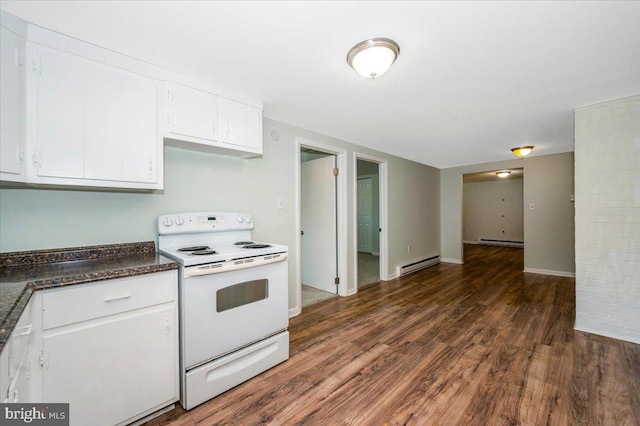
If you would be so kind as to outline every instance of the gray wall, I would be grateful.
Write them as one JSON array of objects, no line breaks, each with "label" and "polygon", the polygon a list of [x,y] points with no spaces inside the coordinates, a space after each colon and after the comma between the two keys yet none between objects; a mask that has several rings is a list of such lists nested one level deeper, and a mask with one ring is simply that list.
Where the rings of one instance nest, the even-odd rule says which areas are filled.
[{"label": "gray wall", "polygon": [[[126,242],[156,240],[155,219],[160,214],[185,211],[214,210],[244,211],[253,214],[255,222],[254,238],[287,245],[290,249],[290,307],[296,307],[297,292],[293,265],[299,261],[299,254],[292,250],[298,234],[295,225],[295,183],[296,137],[347,150],[349,165],[353,164],[354,151],[388,160],[389,204],[389,274],[395,273],[396,265],[407,263],[414,258],[437,254],[440,247],[439,197],[440,177],[437,169],[271,120],[264,119],[264,157],[259,159],[245,160],[165,147],[165,190],[161,193],[148,194],[36,189],[0,189],[0,252]],[[347,276],[349,289],[355,289],[352,268],[355,248],[353,238],[353,193],[355,170],[348,170],[348,221],[347,228],[349,258]],[[271,130],[278,130],[280,141],[271,141]],[[277,198],[284,198],[285,209],[277,209]],[[413,253],[407,254],[406,245],[413,244]]]},{"label": "gray wall", "polygon": [[[525,269],[530,271],[572,276],[575,272],[574,251],[574,206],[569,197],[573,192],[573,152],[551,155],[450,168],[441,170],[441,223],[441,254],[444,260],[460,263],[463,259],[462,241],[463,203],[463,174],[513,168],[524,168],[524,234],[525,248],[524,252]],[[535,210],[529,210],[529,203],[535,203]]]},{"label": "gray wall", "polygon": [[512,241],[523,241],[524,236],[523,213],[523,179],[507,179],[498,181],[468,182],[463,183],[463,241],[477,241],[482,238]]}]

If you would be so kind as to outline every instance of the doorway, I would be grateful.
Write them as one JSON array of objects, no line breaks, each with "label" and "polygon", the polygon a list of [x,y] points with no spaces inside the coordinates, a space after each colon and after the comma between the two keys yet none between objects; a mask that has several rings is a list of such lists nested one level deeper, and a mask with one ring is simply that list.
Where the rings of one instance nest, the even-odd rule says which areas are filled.
[{"label": "doorway", "polygon": [[358,159],[357,164],[357,186],[356,193],[357,224],[358,288],[380,281],[379,242],[379,179],[378,164]]},{"label": "doorway", "polygon": [[387,188],[387,165],[386,160],[355,152],[354,161],[355,174],[354,191],[354,218],[355,264],[354,269],[355,281],[358,289],[368,285],[387,280]]},{"label": "doorway", "polygon": [[519,251],[522,257],[524,245],[524,196],[523,192],[524,170],[520,168],[511,168],[505,178],[497,175],[498,170],[467,174],[463,175],[463,227],[462,231],[463,259],[470,253],[473,247],[473,253],[483,252],[474,245],[510,248]]},{"label": "doorway", "polygon": [[298,200],[297,204],[298,242],[297,252],[298,256],[297,269],[297,313],[301,312],[303,308],[323,300],[341,295],[346,296],[346,260],[342,258],[346,253],[346,242],[344,238],[344,176],[346,168],[341,166],[345,161],[346,151],[297,138],[297,188]]}]

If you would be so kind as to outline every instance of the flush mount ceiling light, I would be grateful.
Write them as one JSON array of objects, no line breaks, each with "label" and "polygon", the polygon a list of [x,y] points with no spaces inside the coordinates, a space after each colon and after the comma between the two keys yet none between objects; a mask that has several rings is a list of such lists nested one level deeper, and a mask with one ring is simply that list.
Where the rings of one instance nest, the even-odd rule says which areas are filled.
[{"label": "flush mount ceiling light", "polygon": [[361,42],[355,45],[349,52],[347,56],[347,61],[350,66],[363,77],[374,79],[384,74],[394,62],[400,53],[399,45],[395,41],[385,38],[372,38]]},{"label": "flush mount ceiling light", "polygon": [[498,171],[500,172],[496,172],[496,175],[501,178],[505,178],[510,175],[511,171]]},{"label": "flush mount ceiling light", "polygon": [[512,148],[511,150],[516,156],[520,157],[524,157],[530,153],[533,149],[535,147],[531,146],[526,146],[522,147]]}]

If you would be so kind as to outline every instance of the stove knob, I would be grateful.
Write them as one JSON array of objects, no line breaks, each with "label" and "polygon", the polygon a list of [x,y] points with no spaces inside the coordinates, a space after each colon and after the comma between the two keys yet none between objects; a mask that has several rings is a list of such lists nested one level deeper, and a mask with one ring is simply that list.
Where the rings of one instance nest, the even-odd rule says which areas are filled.
[{"label": "stove knob", "polygon": [[173,220],[169,217],[165,217],[163,221],[163,225],[166,227],[171,227],[173,224]]},{"label": "stove knob", "polygon": [[176,217],[175,221],[176,225],[180,226],[184,224],[185,222],[185,221],[182,217],[178,216],[179,217]]},{"label": "stove knob", "polygon": [[237,219],[238,223],[243,223],[244,221],[243,217],[239,216],[237,216]]},{"label": "stove knob", "polygon": [[250,216],[246,216],[245,221],[247,221],[245,222],[249,224],[253,221],[252,220]]}]

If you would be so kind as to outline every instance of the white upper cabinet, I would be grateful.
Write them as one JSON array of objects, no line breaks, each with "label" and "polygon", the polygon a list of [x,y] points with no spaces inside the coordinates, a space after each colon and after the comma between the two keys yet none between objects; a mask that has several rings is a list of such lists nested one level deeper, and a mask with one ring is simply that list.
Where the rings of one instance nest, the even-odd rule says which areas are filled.
[{"label": "white upper cabinet", "polygon": [[184,148],[203,148],[214,153],[243,157],[252,157],[262,154],[262,109],[258,107],[172,82],[165,82],[164,87],[163,105],[164,109],[164,136],[171,144]]},{"label": "white upper cabinet", "polygon": [[26,180],[26,171],[24,165],[25,150],[23,128],[24,124],[23,117],[25,76],[24,69],[26,43],[24,39],[3,26],[0,29],[0,110],[0,180],[23,182]]},{"label": "white upper cabinet", "polygon": [[255,107],[233,100],[222,98],[220,104],[221,108],[221,131],[223,143],[233,145],[249,152],[262,153],[262,111]]},{"label": "white upper cabinet", "polygon": [[34,45],[31,83],[33,103],[29,142],[32,147],[33,159],[34,182],[39,183],[150,189],[162,188],[162,182],[158,182],[157,163],[161,142],[157,132],[157,84],[153,79],[56,50]]},{"label": "white upper cabinet", "polygon": [[164,144],[236,157],[248,158],[262,155],[262,103],[112,51],[28,23],[1,10],[2,33],[0,47],[1,86],[0,95],[0,182],[22,182],[26,184],[144,190],[159,190],[164,188]]},{"label": "white upper cabinet", "polygon": [[165,82],[164,93],[166,105],[166,129],[165,136],[171,138],[188,139],[194,142],[208,144],[218,141],[219,127],[219,99],[216,95],[171,82]]},{"label": "white upper cabinet", "polygon": [[35,149],[32,160],[36,166],[37,176],[74,178],[84,178],[83,107],[83,62],[71,55],[51,50],[37,49],[32,71],[35,76],[35,94],[36,98],[34,124]]}]

